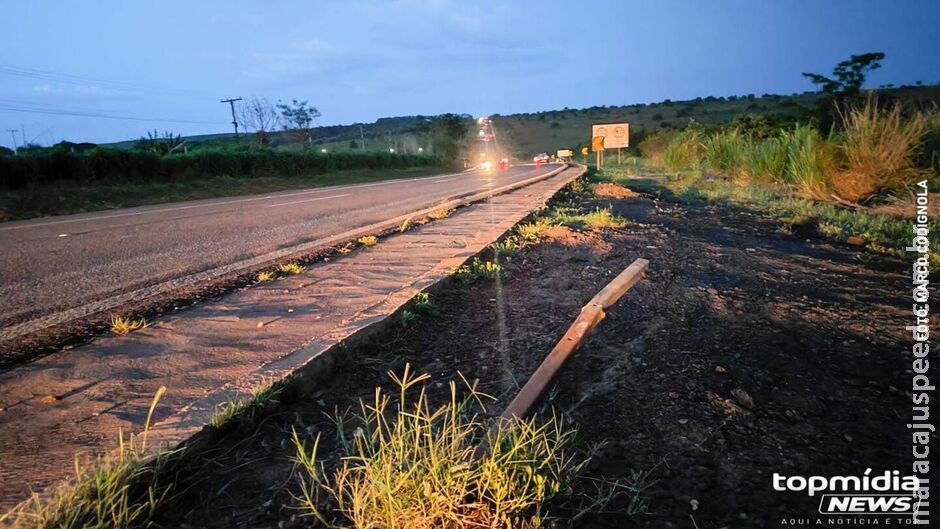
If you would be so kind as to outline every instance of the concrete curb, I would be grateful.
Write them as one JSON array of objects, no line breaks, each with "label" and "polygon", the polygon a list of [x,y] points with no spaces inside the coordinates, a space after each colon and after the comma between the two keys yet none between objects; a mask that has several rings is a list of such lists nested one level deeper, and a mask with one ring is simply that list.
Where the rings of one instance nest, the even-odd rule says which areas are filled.
[{"label": "concrete curb", "polygon": [[[159,423],[147,433],[147,444],[155,449],[182,444],[206,427],[219,406],[246,395],[235,386],[244,387],[259,384],[267,380],[275,380],[279,383],[301,372],[305,379],[328,374],[333,365],[338,346],[351,340],[359,340],[379,330],[418,293],[434,287],[447,277],[452,269],[461,265],[478,255],[479,251],[463,253],[441,262],[435,267],[417,278],[412,284],[404,286],[389,296],[381,303],[360,312],[345,325],[319,338],[309,345],[266,364],[256,371],[234,383],[222,387]],[[487,244],[498,239],[532,212],[506,219],[489,233],[498,232]],[[583,176],[587,171],[587,167],[574,164],[581,169],[568,179],[560,182],[543,198],[545,203],[571,182]],[[527,180],[507,187],[511,189],[497,193],[502,194],[528,185]],[[547,176],[539,177],[535,181],[547,179],[560,173],[570,166],[566,165]],[[475,200],[491,197],[495,194],[477,194]],[[427,214],[443,206],[437,206],[423,211]],[[452,207],[460,201],[452,201],[443,207]]]}]

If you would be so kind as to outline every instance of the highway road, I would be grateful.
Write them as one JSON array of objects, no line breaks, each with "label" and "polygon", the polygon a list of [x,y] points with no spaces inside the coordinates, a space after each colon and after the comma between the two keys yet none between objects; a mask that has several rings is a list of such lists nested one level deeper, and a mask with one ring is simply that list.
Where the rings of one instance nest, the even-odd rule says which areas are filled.
[{"label": "highway road", "polygon": [[476,171],[354,185],[324,187],[242,197],[205,200],[0,223],[0,335],[22,323],[57,314],[174,279],[181,278],[388,219],[440,203],[446,199],[520,181],[554,170],[560,166],[552,164],[537,168],[530,165],[513,166],[506,171]]}]

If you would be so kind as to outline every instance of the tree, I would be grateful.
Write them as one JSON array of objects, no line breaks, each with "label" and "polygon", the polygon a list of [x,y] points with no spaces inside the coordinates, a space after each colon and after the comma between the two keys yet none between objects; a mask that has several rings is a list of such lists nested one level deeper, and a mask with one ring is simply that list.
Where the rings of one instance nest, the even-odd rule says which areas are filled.
[{"label": "tree", "polygon": [[[141,137],[133,146],[134,149],[152,153],[159,155],[166,155],[181,150],[185,148],[185,142],[180,135],[167,131],[160,133],[155,129],[152,131],[147,131],[147,137]],[[68,148],[74,152],[73,145],[64,145],[63,148]]]},{"label": "tree", "polygon": [[429,135],[435,153],[444,158],[452,160],[457,159],[461,149],[461,145],[468,136],[475,122],[471,115],[447,113],[427,119],[416,127],[417,131]]},{"label": "tree", "polygon": [[836,116],[843,108],[857,98],[865,81],[868,72],[882,67],[880,61],[885,58],[885,54],[881,52],[871,52],[857,55],[851,55],[850,58],[837,64],[833,71],[832,78],[819,74],[806,72],[802,75],[818,86],[823,96],[819,100],[816,116],[818,120],[821,131],[826,132],[839,123]]},{"label": "tree", "polygon": [[238,107],[239,119],[245,126],[249,130],[255,131],[259,148],[265,148],[269,143],[269,133],[274,130],[278,122],[278,114],[273,106],[267,99],[253,96],[246,100]]},{"label": "tree", "polygon": [[294,130],[299,132],[301,137],[309,144],[312,144],[312,126],[313,120],[321,116],[321,114],[316,107],[309,106],[307,101],[300,101],[293,99],[289,105],[278,100],[277,106],[283,123],[284,130]]},{"label": "tree", "polygon": [[833,71],[832,78],[819,74],[805,72],[801,74],[814,84],[818,85],[822,92],[839,96],[853,96],[859,93],[868,72],[882,67],[880,61],[885,58],[885,54],[881,52],[870,52],[858,55],[851,55],[850,58],[837,64]]}]

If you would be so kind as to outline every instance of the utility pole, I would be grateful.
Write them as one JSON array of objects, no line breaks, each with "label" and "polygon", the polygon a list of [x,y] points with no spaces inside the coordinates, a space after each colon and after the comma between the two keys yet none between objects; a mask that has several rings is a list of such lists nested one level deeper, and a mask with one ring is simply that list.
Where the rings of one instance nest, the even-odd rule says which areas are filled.
[{"label": "utility pole", "polygon": [[360,137],[361,143],[360,147],[361,149],[365,149],[365,144],[364,139],[363,128],[361,124],[359,124]]},{"label": "utility pole", "polygon": [[234,126],[236,141],[238,138],[238,124],[235,113],[234,106],[234,102],[241,101],[242,99],[240,96],[239,98],[223,99],[219,101],[222,103],[229,103],[231,108],[232,119],[233,119],[232,123]]},{"label": "utility pole", "polygon": [[18,147],[15,135],[18,131],[15,129],[7,129],[8,132],[10,132],[13,139],[14,150],[15,154],[18,154]]}]

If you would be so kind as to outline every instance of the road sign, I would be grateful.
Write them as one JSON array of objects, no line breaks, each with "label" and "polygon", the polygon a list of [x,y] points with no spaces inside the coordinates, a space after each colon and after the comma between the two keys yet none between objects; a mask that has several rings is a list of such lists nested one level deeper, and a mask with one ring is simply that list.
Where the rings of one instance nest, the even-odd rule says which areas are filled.
[{"label": "road sign", "polygon": [[604,150],[605,146],[605,136],[594,136],[592,139],[592,150],[595,152],[599,152]]},{"label": "road sign", "polygon": [[603,147],[609,149],[616,148],[629,147],[629,123],[614,123],[612,124],[600,124],[592,126],[592,137],[596,137],[600,136],[604,137],[604,143]]},{"label": "road sign", "polygon": [[582,147],[581,151],[581,155],[583,156],[587,156],[589,152],[589,148],[587,147]]},{"label": "road sign", "polygon": [[571,150],[569,149],[561,149],[557,151],[557,157],[560,158],[570,158],[573,154]]}]

